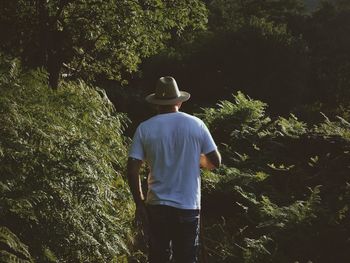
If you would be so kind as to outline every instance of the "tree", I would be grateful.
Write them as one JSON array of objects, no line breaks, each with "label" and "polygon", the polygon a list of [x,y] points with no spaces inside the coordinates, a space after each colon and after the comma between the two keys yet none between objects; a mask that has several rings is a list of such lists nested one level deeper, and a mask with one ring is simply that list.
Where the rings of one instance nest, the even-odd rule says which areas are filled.
[{"label": "tree", "polygon": [[206,8],[200,0],[180,0],[176,1],[170,0],[163,1],[157,0],[124,1],[120,0],[82,0],[78,1],[68,0],[33,0],[29,1],[21,0],[1,1],[0,8],[0,33],[2,37],[0,41],[0,50],[21,58],[25,66],[30,68],[43,67],[48,71],[50,86],[57,87],[60,75],[64,73],[68,76],[80,77],[92,79],[98,75],[113,79],[121,79],[123,73],[135,71],[141,59],[155,53],[163,48],[172,35],[181,35],[184,31],[203,28],[206,22]]},{"label": "tree", "polygon": [[305,22],[302,29],[302,34],[307,42],[310,50],[311,64],[312,93],[314,98],[334,108],[341,104],[347,105],[350,97],[350,76],[349,72],[350,68],[350,9],[347,9],[345,4],[340,1],[336,5],[329,2],[324,2],[316,12],[309,18]]},{"label": "tree", "polygon": [[182,55],[174,55],[168,51],[161,56],[154,57],[143,64],[144,73],[142,81],[152,80],[140,87],[150,86],[156,77],[170,73],[174,75],[181,85],[193,95],[192,100],[193,104],[202,105],[215,104],[218,98],[230,98],[232,93],[239,90],[265,101],[270,105],[270,109],[276,112],[287,112],[297,105],[305,103],[305,99],[308,95],[308,73],[307,47],[305,42],[301,37],[293,35],[286,25],[269,21],[264,18],[251,17],[251,19],[242,25],[239,29],[215,32],[198,38],[194,44],[190,44],[177,51]]},{"label": "tree", "polygon": [[266,0],[262,1],[260,0],[213,0],[208,2],[208,9],[210,10],[209,17],[209,25],[214,31],[221,30],[235,30],[240,27],[246,22],[249,22],[252,16],[267,19],[267,20],[279,23],[286,23],[290,17],[297,16],[301,14],[304,10],[304,3],[300,0]]}]

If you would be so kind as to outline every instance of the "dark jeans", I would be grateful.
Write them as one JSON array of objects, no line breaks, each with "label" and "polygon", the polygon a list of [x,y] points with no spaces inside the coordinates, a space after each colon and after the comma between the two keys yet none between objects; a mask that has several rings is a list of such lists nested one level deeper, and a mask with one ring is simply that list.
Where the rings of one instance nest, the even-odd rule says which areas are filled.
[{"label": "dark jeans", "polygon": [[185,263],[193,263],[197,262],[197,258],[199,241],[199,222],[200,214],[199,210],[194,210],[180,209],[163,205],[147,205],[150,229],[149,256],[149,263],[164,263],[168,262]]}]

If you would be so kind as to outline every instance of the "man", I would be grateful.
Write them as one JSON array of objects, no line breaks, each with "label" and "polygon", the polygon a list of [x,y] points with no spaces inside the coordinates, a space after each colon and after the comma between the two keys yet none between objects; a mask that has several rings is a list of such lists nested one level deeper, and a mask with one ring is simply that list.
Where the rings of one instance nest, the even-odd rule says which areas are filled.
[{"label": "man", "polygon": [[[164,263],[172,260],[178,263],[190,263],[197,262],[197,256],[199,232],[200,198],[200,167],[211,169],[219,166],[221,162],[221,157],[213,140],[205,124],[198,118],[179,111],[182,103],[190,98],[190,94],[179,90],[175,80],[171,77],[163,77],[158,80],[156,87],[156,92],[146,97],[146,101],[157,106],[158,114],[139,125],[135,133],[129,155],[127,170],[128,181],[136,206],[136,219],[142,224],[144,231],[149,232],[149,263]],[[148,177],[148,189],[146,201],[144,199],[140,182],[139,171],[143,161],[146,161],[150,168],[150,173]]]}]

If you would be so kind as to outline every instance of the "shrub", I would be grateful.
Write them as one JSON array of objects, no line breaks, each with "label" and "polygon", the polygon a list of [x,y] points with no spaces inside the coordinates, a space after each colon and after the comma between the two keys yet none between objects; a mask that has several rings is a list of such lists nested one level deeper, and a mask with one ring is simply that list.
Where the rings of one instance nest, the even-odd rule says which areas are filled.
[{"label": "shrub", "polygon": [[288,118],[280,117],[273,120],[265,113],[266,104],[249,98],[241,93],[234,96],[234,101],[224,101],[219,103],[217,108],[206,108],[201,116],[213,132],[215,141],[219,142],[223,153],[225,166],[212,172],[205,172],[203,176],[203,217],[204,222],[203,235],[204,250],[208,253],[211,262],[308,262],[350,262],[350,254],[346,248],[349,244],[350,224],[349,204],[350,200],[349,167],[350,159],[349,122],[343,118],[332,121],[326,117],[324,121],[311,127],[292,114]]},{"label": "shrub", "polygon": [[[0,88],[0,227],[17,236],[16,243],[28,245],[28,253],[23,253],[29,260],[29,254],[38,262],[118,262],[118,258],[127,252],[126,242],[129,229],[129,220],[132,208],[125,183],[121,176],[126,156],[125,139],[122,132],[127,120],[125,116],[116,112],[103,91],[89,86],[82,82],[63,83],[57,91],[50,89],[47,84],[47,74],[41,71],[22,72],[17,62],[1,63]],[[1,257],[9,251],[0,247]],[[11,235],[6,240],[13,239]]]}]

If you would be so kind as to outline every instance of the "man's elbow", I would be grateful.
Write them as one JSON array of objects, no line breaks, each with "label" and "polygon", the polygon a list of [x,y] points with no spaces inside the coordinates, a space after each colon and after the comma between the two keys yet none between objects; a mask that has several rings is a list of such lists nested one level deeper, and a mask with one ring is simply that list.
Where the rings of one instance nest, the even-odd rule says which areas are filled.
[{"label": "man's elbow", "polygon": [[212,164],[213,164],[214,168],[219,168],[221,165],[221,158],[220,153],[219,155],[214,161]]},{"label": "man's elbow", "polygon": [[211,165],[211,169],[219,168],[221,164],[221,156],[218,150],[214,150],[216,151],[213,151],[206,155],[206,156],[208,159]]}]

